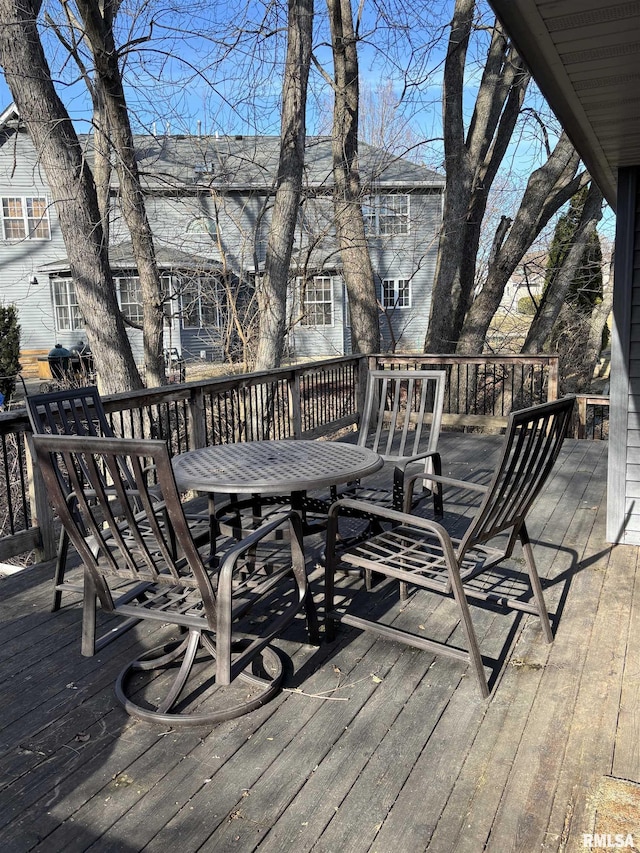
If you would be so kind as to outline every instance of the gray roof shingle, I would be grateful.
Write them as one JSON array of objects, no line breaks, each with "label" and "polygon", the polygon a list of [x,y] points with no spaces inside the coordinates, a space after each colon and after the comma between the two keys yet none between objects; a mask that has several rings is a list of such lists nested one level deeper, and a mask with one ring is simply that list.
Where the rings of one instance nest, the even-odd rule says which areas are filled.
[{"label": "gray roof shingle", "polygon": [[[249,188],[267,190],[274,187],[277,173],[280,142],[280,137],[251,136],[221,137],[174,136],[152,137],[135,137],[140,171],[147,187],[159,190],[164,186],[168,189],[177,185],[219,188],[229,191]],[[363,186],[382,186],[402,189],[417,188],[444,188],[444,177],[432,170],[403,158],[393,157],[379,149],[360,143],[360,169]],[[331,140],[326,137],[307,138],[305,172],[305,186],[319,189],[332,185],[332,165]]]}]

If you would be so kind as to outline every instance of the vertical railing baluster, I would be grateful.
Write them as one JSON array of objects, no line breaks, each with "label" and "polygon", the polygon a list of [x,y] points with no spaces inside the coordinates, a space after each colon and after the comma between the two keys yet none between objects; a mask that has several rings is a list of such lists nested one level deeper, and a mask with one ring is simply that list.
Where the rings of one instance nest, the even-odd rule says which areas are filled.
[{"label": "vertical railing baluster", "polygon": [[300,438],[302,435],[302,417],[301,394],[301,378],[299,372],[295,372],[289,380],[287,384],[288,399],[289,405],[289,426],[291,435],[295,438]]}]

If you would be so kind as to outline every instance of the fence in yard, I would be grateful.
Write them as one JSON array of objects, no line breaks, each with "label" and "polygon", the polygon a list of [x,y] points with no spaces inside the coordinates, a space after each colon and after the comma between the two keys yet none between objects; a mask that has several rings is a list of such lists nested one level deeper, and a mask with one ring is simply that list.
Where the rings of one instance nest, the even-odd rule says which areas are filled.
[{"label": "fence in yard", "polygon": [[[382,355],[373,357],[351,356],[260,373],[236,375],[113,395],[104,398],[104,405],[116,435],[164,439],[173,454],[212,444],[266,439],[324,437],[357,424],[364,393],[367,367],[445,369],[448,378],[443,429],[497,430],[504,425],[510,410],[557,397],[557,357],[520,357],[394,356]],[[41,535],[41,527],[51,530],[53,526],[38,474],[32,470],[28,444],[30,429],[25,409],[0,414],[1,477],[0,482],[0,561],[35,550],[37,559],[51,558],[55,537]],[[608,433],[608,398],[587,397],[578,407],[575,436],[605,439]]]}]

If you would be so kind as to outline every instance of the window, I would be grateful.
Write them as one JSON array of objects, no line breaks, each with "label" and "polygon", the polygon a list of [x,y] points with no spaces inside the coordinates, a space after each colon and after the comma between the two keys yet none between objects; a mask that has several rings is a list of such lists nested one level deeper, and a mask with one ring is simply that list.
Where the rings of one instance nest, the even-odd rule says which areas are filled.
[{"label": "window", "polygon": [[186,231],[189,234],[205,234],[216,238],[216,224],[214,220],[208,217],[203,216],[194,218],[188,223]]},{"label": "window", "polygon": [[400,308],[411,308],[411,284],[409,279],[403,279],[393,280],[387,279],[382,281],[382,300],[383,308],[387,309]]},{"label": "window", "polygon": [[117,277],[116,281],[119,293],[120,307],[123,315],[128,321],[141,326],[143,322],[143,313],[142,298],[140,286],[140,281],[138,276],[133,276],[129,277]]},{"label": "window", "polygon": [[332,278],[328,276],[316,276],[304,282],[302,305],[303,309],[302,326],[331,326],[333,322],[333,297]]},{"label": "window", "polygon": [[38,239],[50,240],[50,227],[47,200],[43,197],[2,197],[2,206],[4,240]]},{"label": "window", "polygon": [[225,309],[226,297],[220,282],[216,277],[197,276],[189,279],[181,279],[181,300],[182,322],[183,327],[188,328],[219,327],[224,324],[226,313]]},{"label": "window", "polygon": [[54,310],[56,331],[84,331],[84,322],[77,301],[73,279],[54,279],[52,283]]},{"label": "window", "polygon": [[367,234],[378,236],[389,236],[405,234],[409,234],[409,196],[404,194],[390,194],[371,197],[363,204],[363,215]]}]

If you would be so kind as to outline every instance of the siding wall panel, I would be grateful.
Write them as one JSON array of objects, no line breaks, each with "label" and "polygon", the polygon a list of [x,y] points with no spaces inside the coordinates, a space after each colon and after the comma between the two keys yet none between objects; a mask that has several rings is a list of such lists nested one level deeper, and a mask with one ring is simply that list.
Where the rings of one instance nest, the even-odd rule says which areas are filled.
[{"label": "siding wall panel", "polygon": [[[55,259],[64,257],[66,253],[55,213],[52,209],[50,215],[51,240],[4,240],[0,227],[0,294],[4,302],[18,304],[21,329],[21,348],[26,349],[50,349],[57,342],[52,314],[50,285],[48,276],[39,272],[39,267]],[[47,185],[35,151],[27,134],[8,127],[0,131],[0,195],[6,196],[39,197],[45,196],[51,201]],[[79,336],[71,332],[68,338],[62,337],[60,342],[67,345],[74,344]]]},{"label": "siding wall panel", "polygon": [[[638,199],[636,199],[634,233],[635,237],[634,242],[632,284],[632,307],[630,321],[629,376],[628,410],[629,414],[628,425],[629,437],[632,433],[635,439],[640,429],[640,396],[637,392],[637,379],[640,375],[640,324],[638,317],[640,306],[640,219],[638,213]],[[640,544],[640,477],[638,477],[638,466],[640,462],[640,448],[627,442],[627,463],[625,497],[626,501],[626,511],[625,542],[632,544]]]},{"label": "siding wall panel", "polygon": [[618,203],[616,225],[616,252],[611,369],[611,406],[608,479],[607,534],[608,541],[640,545],[640,500],[636,466],[640,465],[640,421],[637,388],[640,375],[640,325],[632,320],[633,307],[640,305],[640,226],[639,205],[640,167],[626,167],[618,170]]},{"label": "siding wall panel", "polygon": [[[174,149],[170,136],[165,145],[161,139],[150,140],[142,170],[144,180],[150,180],[145,203],[160,261],[174,253],[203,258],[204,263],[216,262],[246,276],[263,263],[270,220],[269,195],[273,186],[261,171],[245,184],[234,182],[234,175],[221,187],[193,184],[193,170],[187,163],[162,160],[164,148]],[[395,309],[381,319],[383,346],[401,351],[421,351],[426,333],[437,250],[437,235],[441,220],[442,194],[421,178],[415,191],[402,169],[399,186],[386,184],[384,176],[377,175],[376,192],[410,192],[410,233],[385,237],[370,237],[371,253],[379,296],[383,279],[411,279],[412,301],[410,309]],[[19,306],[23,349],[50,349],[57,340],[70,348],[82,334],[78,331],[56,334],[49,273],[39,271],[44,265],[63,264],[67,254],[53,209],[50,241],[0,241],[0,297]],[[312,273],[328,273],[334,277],[334,321],[331,326],[314,328],[296,324],[291,345],[298,355],[311,357],[339,354],[349,350],[348,314],[333,225],[333,205],[330,189],[317,193],[314,187],[302,207],[304,222],[297,239],[298,253],[293,265],[304,265]],[[0,129],[0,195],[49,196],[47,183],[28,135],[9,123]],[[180,330],[177,318],[170,335],[165,336],[166,345],[181,346],[197,354],[203,349],[217,353],[216,330]],[[110,227],[110,244],[130,244],[131,239],[116,198],[113,204]],[[218,223],[214,233],[196,233],[188,227],[198,217]],[[136,359],[142,358],[141,332],[129,331]],[[252,146],[278,146],[267,138],[246,141],[247,150],[256,153]],[[250,165],[243,159],[243,170]],[[161,168],[154,162],[157,154]],[[330,156],[326,168],[330,174]]]}]

